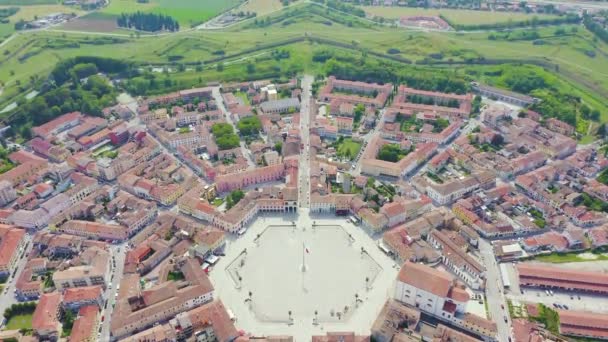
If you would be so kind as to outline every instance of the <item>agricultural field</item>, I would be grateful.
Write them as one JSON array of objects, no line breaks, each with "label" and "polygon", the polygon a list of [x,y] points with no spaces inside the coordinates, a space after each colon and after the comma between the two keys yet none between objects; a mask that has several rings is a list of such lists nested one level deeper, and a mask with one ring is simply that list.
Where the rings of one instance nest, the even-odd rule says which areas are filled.
[{"label": "agricultural field", "polygon": [[243,0],[151,0],[147,3],[138,3],[137,0],[114,0],[105,8],[101,9],[100,13],[109,15],[114,18],[122,13],[129,13],[138,11],[156,13],[167,15],[171,16],[179,22],[182,30],[187,29],[202,23],[215,16],[239,4]]},{"label": "agricultural field", "polygon": [[95,12],[97,13],[91,13],[82,17],[72,20],[60,26],[62,30],[89,32],[116,33],[120,33],[129,34],[130,31],[126,29],[122,29],[117,26],[116,18],[113,16]]},{"label": "agricultural field", "polygon": [[58,0],[0,0],[0,6],[8,5],[19,6],[40,5],[58,4],[62,2]]},{"label": "agricultural field", "polygon": [[[78,15],[84,12],[77,7],[66,6],[58,4],[51,5],[41,5],[23,6],[19,6],[20,10],[14,15],[8,18],[13,24],[20,20],[30,21],[36,18],[40,18],[46,15],[54,13],[74,13]],[[0,7],[7,7],[5,6],[0,6]]]},{"label": "agricultural field", "polygon": [[[187,69],[171,73],[170,78],[176,82],[175,87],[190,87],[210,81],[243,79],[249,76],[246,70],[246,63],[254,62],[256,73],[250,77],[276,74],[276,70],[317,73],[323,67],[323,63],[312,63],[312,56],[315,51],[336,48],[321,44],[302,41],[295,43],[291,39],[304,39],[304,34],[352,46],[344,50],[344,54],[361,55],[360,48],[386,57],[408,59],[416,64],[407,67],[414,69],[448,68],[463,76],[500,86],[500,77],[494,76],[496,67],[480,65],[478,61],[492,60],[496,63],[522,63],[528,65],[561,92],[580,97],[584,103],[600,110],[604,122],[608,121],[608,106],[602,96],[608,92],[608,45],[596,40],[591,33],[577,25],[550,26],[536,29],[513,30],[507,39],[488,39],[491,32],[479,33],[451,33],[411,31],[393,27],[382,27],[367,23],[359,24],[356,18],[342,16],[350,25],[328,19],[326,10],[312,11],[312,5],[298,6],[287,11],[292,15],[284,16],[284,11],[271,14],[271,18],[276,19],[271,26],[258,26],[251,22],[235,25],[229,29],[191,31],[152,37],[131,37],[123,32],[114,37],[50,31],[20,35],[0,49],[0,79],[5,85],[0,101],[5,105],[8,100],[28,89],[29,80],[33,77],[46,75],[59,60],[76,56],[94,56],[117,58],[132,61],[146,68],[167,66],[175,71],[175,64],[190,63]],[[286,59],[276,60],[270,56],[271,49],[287,49],[291,55]],[[517,36],[527,31],[535,31],[539,38],[534,41],[523,39]],[[223,70],[219,70],[217,60],[221,60]],[[200,63],[197,72],[192,63]],[[561,34],[556,34],[557,28],[563,29]],[[378,58],[368,54],[367,59]]]},{"label": "agricultural field", "polygon": [[235,9],[236,11],[251,12],[255,12],[259,16],[265,15],[279,10],[283,8],[283,3],[279,0],[250,0]]},{"label": "agricultural field", "polygon": [[[43,17],[46,15],[54,13],[72,13],[79,15],[84,12],[77,7],[72,7],[59,4],[55,1],[49,4],[31,5],[23,5],[22,3],[17,5],[4,5],[4,1],[0,0],[0,8],[19,7],[19,11],[8,18],[10,22],[5,24],[0,24],[0,39],[6,37],[14,32],[14,24],[21,20],[29,21]],[[27,0],[25,3],[29,3]]]},{"label": "agricultural field", "polygon": [[430,9],[418,8],[398,7],[364,6],[363,9],[370,15],[382,17],[389,19],[397,19],[404,16],[415,16],[419,15],[428,16],[437,16],[441,14],[454,23],[472,25],[500,23],[511,21],[517,21],[530,20],[535,16],[539,18],[558,18],[554,15],[536,14],[532,14],[509,12],[496,12],[454,9]]}]

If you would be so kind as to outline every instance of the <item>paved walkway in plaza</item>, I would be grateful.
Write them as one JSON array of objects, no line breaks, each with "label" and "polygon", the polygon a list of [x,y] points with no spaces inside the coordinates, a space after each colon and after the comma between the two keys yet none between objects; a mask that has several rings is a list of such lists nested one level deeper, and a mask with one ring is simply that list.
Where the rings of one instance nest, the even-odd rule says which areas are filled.
[{"label": "paved walkway in plaza", "polygon": [[[209,274],[216,289],[216,298],[220,298],[228,308],[232,310],[237,318],[237,327],[254,336],[271,335],[293,335],[297,341],[309,341],[312,335],[324,334],[329,331],[353,331],[359,334],[367,334],[384,303],[389,298],[399,268],[394,261],[383,253],[377,246],[376,241],[366,234],[360,227],[356,227],[340,217],[316,219],[310,216],[307,209],[301,209],[298,215],[278,217],[268,216],[260,216],[252,225],[245,234],[237,239],[232,238],[226,245],[226,254]],[[315,318],[313,310],[293,308],[293,323],[289,322],[287,311],[282,320],[262,321],[252,311],[248,298],[251,290],[254,306],[256,299],[255,291],[265,292],[247,287],[247,279],[243,279],[243,286],[238,289],[228,270],[229,266],[243,251],[258,248],[255,239],[270,225],[281,225],[290,226],[294,220],[297,228],[312,229],[313,221],[318,225],[340,225],[354,240],[352,248],[360,251],[362,247],[381,268],[368,291],[363,284],[359,297],[361,301],[357,308],[342,319],[334,322],[321,322],[317,325],[313,324]],[[302,285],[287,276],[275,279],[267,279],[263,285],[282,293],[288,288]],[[304,308],[311,308],[305,295],[292,300],[291,305],[300,305]],[[279,302],[278,297],[276,302],[260,305],[271,311],[277,306],[276,310],[283,310],[284,303]],[[309,251],[318,259],[320,253],[327,253],[323,257],[329,259],[333,257],[327,248]],[[255,265],[260,268],[273,267],[281,260],[272,260],[265,264]],[[325,279],[315,279],[318,284],[315,289],[321,292]],[[339,285],[332,282],[324,284],[330,289]],[[319,267],[320,263],[315,263],[315,267]],[[361,282],[365,282],[364,275]],[[345,285],[345,289],[350,287]]]}]

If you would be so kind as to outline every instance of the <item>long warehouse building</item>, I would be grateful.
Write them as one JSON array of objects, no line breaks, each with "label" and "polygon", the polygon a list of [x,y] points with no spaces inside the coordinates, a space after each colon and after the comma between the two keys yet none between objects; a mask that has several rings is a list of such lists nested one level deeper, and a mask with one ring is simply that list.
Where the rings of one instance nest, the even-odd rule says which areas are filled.
[{"label": "long warehouse building", "polygon": [[581,271],[571,270],[560,268],[543,266],[534,264],[521,263],[517,265],[519,277],[520,286],[532,286],[548,288],[557,288],[567,290],[574,290],[599,293],[608,294],[608,274],[604,273]]}]

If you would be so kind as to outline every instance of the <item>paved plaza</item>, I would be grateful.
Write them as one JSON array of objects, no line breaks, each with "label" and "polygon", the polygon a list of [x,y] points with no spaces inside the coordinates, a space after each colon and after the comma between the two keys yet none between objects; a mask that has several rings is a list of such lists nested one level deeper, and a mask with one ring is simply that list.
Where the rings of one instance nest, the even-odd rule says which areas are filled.
[{"label": "paved plaza", "polygon": [[[323,334],[327,331],[354,331],[362,334],[368,331],[384,302],[388,299],[398,272],[397,264],[377,247],[377,241],[369,236],[359,227],[354,226],[342,218],[311,218],[305,208],[297,215],[279,217],[261,216],[253,223],[244,236],[228,241],[225,255],[210,273],[218,295],[235,315],[239,327],[255,336],[290,333],[299,340],[308,340],[312,335]],[[306,266],[304,273],[302,269],[303,252]],[[302,251],[305,245],[309,252]]]},{"label": "paved plaza", "polygon": [[336,322],[347,318],[361,305],[359,296],[365,294],[367,287],[372,285],[376,277],[381,271],[381,267],[368,253],[354,247],[355,239],[340,226],[317,226],[309,227],[291,225],[287,226],[269,226],[256,238],[255,245],[237,256],[227,269],[237,287],[241,287],[247,294],[252,293],[250,304],[253,312],[259,320],[273,322],[287,322],[298,317],[315,317],[318,322]]}]

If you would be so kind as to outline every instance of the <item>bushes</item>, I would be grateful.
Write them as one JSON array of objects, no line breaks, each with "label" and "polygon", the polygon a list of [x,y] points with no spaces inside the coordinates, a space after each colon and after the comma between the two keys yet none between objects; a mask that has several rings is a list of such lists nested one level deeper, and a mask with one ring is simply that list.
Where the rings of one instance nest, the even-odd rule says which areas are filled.
[{"label": "bushes", "polygon": [[242,119],[238,122],[237,126],[241,134],[249,136],[258,134],[262,127],[260,119],[256,116],[249,116],[251,117],[246,117]]},{"label": "bushes", "polygon": [[545,325],[545,328],[555,334],[559,334],[559,317],[558,312],[548,307],[543,304],[538,304],[538,308],[539,314],[537,317],[531,317],[531,319],[541,323]]},{"label": "bushes", "polygon": [[234,148],[239,146],[240,142],[239,137],[234,133],[234,129],[230,124],[224,123],[217,123],[212,126],[212,131],[217,145],[220,150],[225,150]]},{"label": "bushes", "polygon": [[605,42],[608,43],[608,30],[604,29],[601,25],[593,20],[589,15],[585,15],[583,19],[583,23],[586,28],[593,33],[600,39]]},{"label": "bushes", "polygon": [[17,303],[12,305],[8,308],[5,311],[3,315],[7,320],[16,315],[29,314],[33,313],[38,303],[34,302],[24,302],[22,303]]},{"label": "bushes", "polygon": [[446,17],[442,15],[438,15],[455,29],[461,31],[484,30],[493,30],[510,29],[520,27],[527,27],[531,26],[533,27],[545,25],[557,25],[580,22],[580,18],[575,14],[568,14],[564,16],[556,18],[539,18],[535,16],[528,20],[500,22],[488,24],[479,24],[475,25],[469,24],[457,24],[451,21]]},{"label": "bushes", "polygon": [[235,205],[243,198],[245,194],[242,190],[233,190],[226,198],[226,205],[227,209],[231,208]]}]

